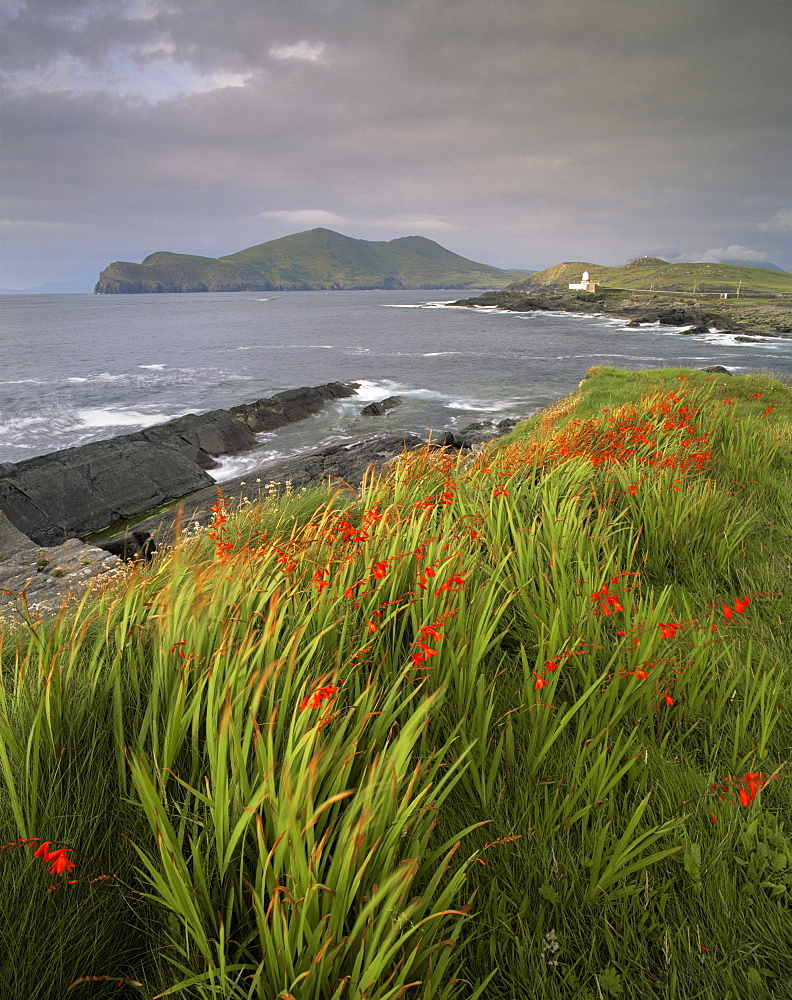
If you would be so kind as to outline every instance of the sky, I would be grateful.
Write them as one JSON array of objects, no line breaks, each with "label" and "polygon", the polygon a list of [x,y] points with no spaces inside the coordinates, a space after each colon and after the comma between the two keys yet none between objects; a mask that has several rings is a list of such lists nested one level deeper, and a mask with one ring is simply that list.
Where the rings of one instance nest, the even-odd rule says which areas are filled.
[{"label": "sky", "polygon": [[770,262],[792,271],[792,105],[789,58],[792,47],[792,0],[201,0],[1,0],[0,287],[19,288],[50,282],[76,282],[91,290],[101,269],[114,260],[138,261],[158,249],[215,257],[319,225],[367,241],[421,234],[468,258],[506,268],[540,269],[570,259],[617,266],[646,253],[672,260]]}]

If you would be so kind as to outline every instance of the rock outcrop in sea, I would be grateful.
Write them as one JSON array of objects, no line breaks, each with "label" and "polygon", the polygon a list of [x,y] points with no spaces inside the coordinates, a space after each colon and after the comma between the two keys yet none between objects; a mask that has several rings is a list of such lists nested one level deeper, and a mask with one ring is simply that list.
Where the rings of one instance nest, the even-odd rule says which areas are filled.
[{"label": "rock outcrop in sea", "polygon": [[358,383],[336,383],[290,390],[227,410],[216,410],[200,415],[190,414],[134,433],[63,450],[15,463],[4,463],[0,471],[0,509],[17,529],[38,545],[49,546],[101,530],[114,523],[136,517],[179,498],[215,484],[205,470],[217,467],[216,456],[242,453],[256,444],[255,432],[280,427],[318,413],[329,400],[354,396]]}]

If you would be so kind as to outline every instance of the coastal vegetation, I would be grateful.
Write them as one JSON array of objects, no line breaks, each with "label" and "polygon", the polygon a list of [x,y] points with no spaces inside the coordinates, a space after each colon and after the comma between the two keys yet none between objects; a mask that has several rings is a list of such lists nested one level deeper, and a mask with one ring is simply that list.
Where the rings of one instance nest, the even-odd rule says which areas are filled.
[{"label": "coastal vegetation", "polygon": [[233,1000],[514,1000],[535,996],[553,1000],[729,1000],[786,997],[792,973],[792,787],[789,783],[792,531],[792,387],[765,374],[734,376],[680,368],[636,372],[592,367],[578,390],[469,456],[428,449],[405,454],[360,489],[267,490],[231,511],[219,493],[211,526],[183,530],[173,548],[131,566],[103,591],[94,590],[53,618],[35,620],[19,595],[19,624],[0,625],[0,899],[0,981],[10,997],[182,997]]},{"label": "coastal vegetation", "polygon": [[425,237],[413,236],[386,241],[369,241],[352,238],[324,228],[318,228],[260,244],[230,255],[214,258],[160,251],[147,256],[141,264],[122,261],[113,262],[101,272],[95,291],[104,294],[121,293],[339,289],[458,288],[497,288],[524,277],[526,272],[508,271],[475,262],[454,253]]},{"label": "coastal vegetation", "polygon": [[591,280],[614,290],[669,292],[686,292],[696,294],[739,294],[744,297],[776,295],[792,296],[792,274],[777,268],[767,268],[734,264],[706,263],[670,263],[657,257],[641,257],[621,267],[611,267],[585,262],[566,262],[532,274],[509,287],[511,291],[531,290],[542,288],[568,288],[569,283],[579,282],[582,273],[588,270]]}]

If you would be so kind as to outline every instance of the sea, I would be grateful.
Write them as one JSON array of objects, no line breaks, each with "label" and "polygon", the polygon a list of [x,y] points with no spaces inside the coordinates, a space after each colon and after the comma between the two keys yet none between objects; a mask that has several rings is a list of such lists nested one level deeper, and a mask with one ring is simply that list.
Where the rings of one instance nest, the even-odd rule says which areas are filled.
[{"label": "sea", "polygon": [[[411,432],[426,437],[461,428],[475,421],[526,417],[574,389],[592,364],[634,370],[722,365],[735,375],[763,369],[792,377],[792,338],[763,337],[746,344],[723,332],[681,337],[671,328],[649,323],[635,329],[612,317],[554,312],[511,313],[488,307],[468,308],[451,304],[481,291],[412,291],[135,294],[131,295],[51,294],[0,296],[0,462],[13,462],[141,429],[180,416],[249,402],[288,389],[337,381],[359,381],[357,396],[328,404],[319,415],[259,437],[257,447],[241,455],[221,457],[220,466],[209,473],[219,482],[252,472],[271,461],[380,434]],[[366,403],[397,394],[403,403],[382,417],[365,417],[359,412]]]}]

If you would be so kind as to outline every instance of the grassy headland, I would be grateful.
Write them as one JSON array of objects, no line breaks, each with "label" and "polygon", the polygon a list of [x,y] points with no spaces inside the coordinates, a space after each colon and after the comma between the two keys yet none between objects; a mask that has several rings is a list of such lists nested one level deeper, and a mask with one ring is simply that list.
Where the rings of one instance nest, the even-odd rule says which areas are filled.
[{"label": "grassy headland", "polygon": [[219,499],[213,525],[54,619],[0,630],[0,836],[3,841],[1,982],[9,995],[34,1000],[78,996],[363,1000],[482,998],[743,1000],[787,996],[792,970],[792,790],[786,774],[792,738],[790,715],[792,472],[792,389],[762,374],[732,377],[684,369],[631,372],[597,367],[576,391],[472,456],[411,452],[357,494],[315,490],[226,510]]},{"label": "grassy headland", "polygon": [[[463,300],[459,304],[493,306],[512,311],[544,309],[602,313],[625,318],[635,322],[659,322],[673,326],[712,327],[747,337],[754,335],[792,335],[792,275],[778,270],[721,264],[671,264],[656,258],[640,258],[622,267],[614,268],[583,262],[567,262],[533,274],[500,290],[485,293],[475,299]],[[585,270],[599,287],[596,292],[588,293],[568,289],[569,283],[579,282]]]}]

